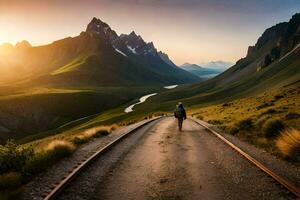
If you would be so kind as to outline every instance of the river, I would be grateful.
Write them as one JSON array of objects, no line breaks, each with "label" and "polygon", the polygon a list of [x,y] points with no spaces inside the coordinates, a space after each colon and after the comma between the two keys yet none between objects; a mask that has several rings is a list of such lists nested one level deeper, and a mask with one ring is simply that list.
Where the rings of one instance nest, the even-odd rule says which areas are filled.
[{"label": "river", "polygon": [[[132,112],[135,105],[137,105],[142,103],[146,101],[149,97],[157,95],[159,93],[151,93],[153,94],[149,94],[142,96],[139,100],[139,102],[133,104],[127,107],[124,111],[126,113]],[[171,86],[166,86],[163,88],[168,89],[173,89],[177,87],[179,85],[169,85]]]}]

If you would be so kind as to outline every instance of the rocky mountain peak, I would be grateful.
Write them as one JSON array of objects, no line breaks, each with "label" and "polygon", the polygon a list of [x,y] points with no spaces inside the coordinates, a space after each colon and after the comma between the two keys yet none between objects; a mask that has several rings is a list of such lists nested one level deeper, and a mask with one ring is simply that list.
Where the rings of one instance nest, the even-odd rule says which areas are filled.
[{"label": "rocky mountain peak", "polygon": [[88,25],[86,29],[86,32],[90,34],[92,36],[100,37],[104,39],[108,39],[109,41],[110,42],[118,38],[118,36],[114,30],[112,30],[108,24],[104,22],[99,19],[94,17],[90,23]]},{"label": "rocky mountain peak", "polygon": [[176,67],[177,67],[172,61],[167,54],[161,51],[159,51],[158,54],[163,61],[171,66]]},{"label": "rocky mountain peak", "polygon": [[134,37],[138,37],[136,33],[134,32],[136,31],[132,31],[129,35],[129,36]]},{"label": "rocky mountain peak", "polygon": [[28,41],[24,40],[20,42],[18,42],[15,46],[15,47],[20,49],[24,49],[32,47],[31,45]]}]

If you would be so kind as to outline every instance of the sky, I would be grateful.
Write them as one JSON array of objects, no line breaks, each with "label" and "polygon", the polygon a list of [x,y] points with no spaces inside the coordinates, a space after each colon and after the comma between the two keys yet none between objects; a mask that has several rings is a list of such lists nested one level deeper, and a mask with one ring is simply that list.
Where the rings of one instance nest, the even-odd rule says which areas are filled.
[{"label": "sky", "polygon": [[147,41],[153,41],[158,50],[165,51],[176,64],[191,63],[203,63],[215,60],[220,60],[234,62],[246,55],[248,46],[253,45],[265,29],[280,22],[289,20],[293,14],[300,11],[300,0],[80,0],[0,0],[0,43],[9,42],[14,44],[18,41],[25,40],[36,46],[47,44],[66,37],[79,35],[85,28],[94,16],[109,24],[118,34],[129,33],[133,30]]}]

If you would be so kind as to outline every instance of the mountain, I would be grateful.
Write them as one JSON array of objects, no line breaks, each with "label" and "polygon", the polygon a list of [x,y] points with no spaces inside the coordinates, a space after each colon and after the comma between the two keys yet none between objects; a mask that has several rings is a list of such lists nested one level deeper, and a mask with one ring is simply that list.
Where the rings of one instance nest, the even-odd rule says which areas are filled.
[{"label": "mountain", "polygon": [[173,65],[167,55],[159,52],[152,42],[146,42],[134,32],[119,35],[107,24],[94,17],[85,30],[75,37],[68,37],[43,46],[32,46],[25,40],[14,45],[6,44],[0,46],[0,143],[9,138],[20,138],[57,128],[57,127],[74,120],[88,116],[121,106],[143,95],[163,90],[163,86],[176,84],[193,83],[200,81],[200,78]]},{"label": "mountain", "polygon": [[220,72],[222,72],[229,68],[230,67],[234,65],[234,63],[230,62],[223,61],[219,60],[220,61],[212,61],[205,63],[203,63],[200,65],[206,68],[209,68],[217,70]]},{"label": "mountain", "polygon": [[0,79],[2,83],[12,81],[22,81],[22,83],[38,83],[42,85],[46,85],[59,86],[63,85],[82,86],[99,86],[150,85],[156,85],[177,84],[193,82],[199,81],[199,78],[177,67],[162,59],[152,42],[146,43],[141,36],[137,36],[135,32],[118,36],[115,31],[111,29],[109,25],[94,17],[85,30],[79,36],[66,38],[45,46],[31,47],[29,43],[25,41],[17,44],[9,53],[9,55],[2,56],[0,63],[1,69]]},{"label": "mountain", "polygon": [[179,66],[181,68],[202,78],[209,78],[217,75],[221,72],[220,71],[215,69],[209,68],[205,68],[195,64],[185,63],[183,65]]},{"label": "mountain", "polygon": [[255,45],[249,47],[247,55],[239,60],[231,67],[224,72],[212,79],[190,86],[185,86],[179,87],[173,90],[162,93],[154,97],[143,106],[150,107],[150,103],[155,108],[160,110],[172,108],[176,102],[181,101],[188,105],[204,105],[223,102],[239,98],[246,97],[276,89],[280,91],[289,86],[299,87],[300,78],[300,13],[293,16],[289,21],[278,24],[266,30],[257,41]]},{"label": "mountain", "polygon": [[176,67],[177,67],[169,57],[167,54],[161,51],[159,51],[158,54],[163,61],[171,66]]}]

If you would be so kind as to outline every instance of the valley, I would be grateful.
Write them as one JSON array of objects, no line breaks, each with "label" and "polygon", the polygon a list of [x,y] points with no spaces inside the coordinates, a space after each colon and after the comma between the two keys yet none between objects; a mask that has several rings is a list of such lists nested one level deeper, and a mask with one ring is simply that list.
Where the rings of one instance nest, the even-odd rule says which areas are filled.
[{"label": "valley", "polygon": [[[69,176],[76,174],[76,179],[70,178],[69,185],[58,191],[66,199],[118,199],[124,196],[128,199],[142,198],[167,199],[240,199],[292,199],[299,196],[300,131],[300,13],[293,14],[289,19],[282,22],[273,19],[264,24],[248,26],[254,17],[241,23],[236,22],[245,19],[234,16],[235,21],[217,24],[200,21],[192,25],[186,11],[177,22],[164,17],[171,13],[166,12],[154,23],[146,17],[137,16],[129,19],[119,11],[118,20],[114,21],[111,15],[102,15],[111,25],[96,17],[89,17],[88,23],[80,20],[80,32],[75,34],[70,27],[62,27],[72,32],[72,37],[65,36],[46,44],[33,45],[24,40],[15,44],[5,43],[0,46],[0,199],[42,199]],[[178,128],[176,116],[182,102],[188,117],[183,122],[183,129]],[[238,54],[237,49],[251,41],[256,41],[246,49],[244,57],[230,61]],[[132,15],[148,6],[153,14],[154,8],[151,3],[141,5]],[[136,20],[144,21],[145,25],[135,26]],[[187,4],[185,9],[192,10],[191,4]],[[156,10],[166,9],[163,4]],[[259,32],[259,37],[255,36],[254,31]],[[267,23],[269,28],[262,30]],[[112,195],[111,189],[117,190]],[[167,24],[168,29],[160,23]],[[210,16],[207,21],[214,20]],[[210,33],[204,31],[210,29]]]}]

